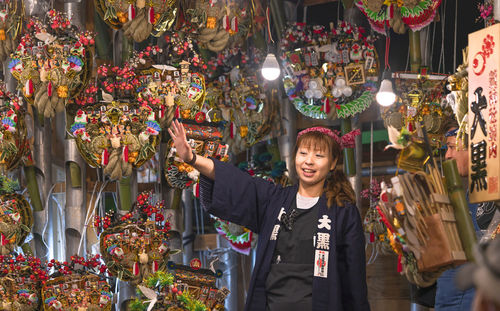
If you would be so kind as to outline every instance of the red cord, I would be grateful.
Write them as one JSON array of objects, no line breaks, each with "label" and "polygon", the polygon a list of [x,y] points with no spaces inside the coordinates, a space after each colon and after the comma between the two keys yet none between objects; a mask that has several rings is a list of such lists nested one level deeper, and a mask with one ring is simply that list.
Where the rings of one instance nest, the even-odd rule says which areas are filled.
[{"label": "red cord", "polygon": [[386,38],[385,55],[385,69],[390,69],[389,59],[390,41],[390,35],[389,31],[386,31]]}]

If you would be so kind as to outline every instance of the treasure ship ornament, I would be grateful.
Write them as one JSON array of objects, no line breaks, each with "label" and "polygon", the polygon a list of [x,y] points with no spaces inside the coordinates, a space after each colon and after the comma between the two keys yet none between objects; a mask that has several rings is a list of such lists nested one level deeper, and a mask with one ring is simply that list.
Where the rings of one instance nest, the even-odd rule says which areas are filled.
[{"label": "treasure ship ornament", "polygon": [[96,217],[94,225],[100,233],[100,250],[104,261],[107,265],[110,274],[122,280],[137,284],[141,282],[150,275],[158,271],[165,271],[169,256],[180,252],[170,248],[169,237],[170,225],[165,213],[165,207],[163,202],[153,202],[152,193],[143,193],[138,196],[131,212],[117,218],[109,214],[103,217]]},{"label": "treasure ship ornament", "polygon": [[8,67],[12,74],[18,81],[18,88],[28,102],[36,107],[39,114],[49,118],[54,116],[56,112],[63,111],[69,99],[75,96],[85,88],[90,78],[91,64],[92,58],[90,48],[94,43],[93,34],[86,32],[79,32],[77,28],[71,25],[67,16],[54,10],[50,10],[47,14],[48,25],[36,18],[32,18],[25,27],[25,33],[14,53]]}]

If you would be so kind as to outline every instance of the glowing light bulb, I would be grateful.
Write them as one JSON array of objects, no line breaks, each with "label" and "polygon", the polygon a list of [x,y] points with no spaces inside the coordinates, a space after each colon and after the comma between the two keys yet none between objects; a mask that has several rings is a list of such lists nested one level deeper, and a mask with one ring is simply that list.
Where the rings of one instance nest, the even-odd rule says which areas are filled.
[{"label": "glowing light bulb", "polygon": [[276,58],[274,54],[270,53],[269,52],[262,66],[261,72],[263,77],[267,80],[271,81],[277,79],[280,75],[280,67]]}]

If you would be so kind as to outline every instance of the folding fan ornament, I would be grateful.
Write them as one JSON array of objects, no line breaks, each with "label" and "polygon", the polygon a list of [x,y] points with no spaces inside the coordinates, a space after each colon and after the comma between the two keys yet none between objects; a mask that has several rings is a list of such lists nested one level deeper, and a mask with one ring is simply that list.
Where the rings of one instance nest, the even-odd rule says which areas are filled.
[{"label": "folding fan ornament", "polygon": [[122,280],[137,284],[141,282],[151,274],[161,270],[165,270],[169,257],[179,252],[170,248],[169,237],[170,225],[168,219],[164,216],[166,208],[163,202],[153,202],[151,193],[140,193],[134,205],[132,211],[120,217],[114,217],[109,214],[103,217],[96,217],[94,225],[100,233],[100,250],[102,257],[108,268],[110,274]]},{"label": "folding fan ornament", "polygon": [[33,311],[40,310],[40,304],[42,300],[40,291],[43,283],[48,279],[47,271],[41,264],[40,259],[33,257],[25,257],[21,255],[16,256],[12,255],[6,256],[0,254],[0,310],[14,310]]},{"label": "folding fan ornament", "polygon": [[30,156],[29,146],[29,142],[27,138],[27,131],[24,119],[24,115],[22,98],[11,93],[5,90],[3,83],[0,83],[0,120],[1,124],[0,129],[0,169],[5,172],[13,169],[21,165],[26,158]]},{"label": "folding fan ornament", "polygon": [[374,30],[384,35],[386,34],[385,27],[387,25],[391,27],[395,32],[401,34],[405,33],[407,27],[413,31],[417,31],[429,25],[434,19],[437,13],[437,10],[442,0],[358,0],[355,4],[366,16],[371,25]]},{"label": "folding fan ornament", "polygon": [[141,42],[148,38],[150,35],[159,36],[164,32],[171,28],[177,17],[177,0],[93,0],[97,11],[106,23],[116,30],[122,28],[125,35],[137,42]]},{"label": "folding fan ornament", "polygon": [[297,110],[306,116],[317,119],[325,119],[346,118],[362,112],[370,106],[377,90],[375,79],[378,77],[379,67],[378,57],[373,43],[374,37],[365,37],[363,27],[354,27],[344,22],[339,22],[338,28],[334,28],[329,31],[323,26],[310,26],[300,23],[288,26],[280,43],[282,66],[284,68],[283,83],[286,94]]},{"label": "folding fan ornament", "polygon": [[70,310],[68,311],[95,310],[111,311],[113,303],[113,295],[109,284],[106,277],[106,266],[101,263],[100,255],[96,255],[88,259],[77,256],[71,256],[70,261],[62,263],[53,259],[47,264],[52,273],[49,280],[43,284],[42,291],[43,307],[43,311]]},{"label": "folding fan ornament", "polygon": [[214,217],[216,221],[214,225],[217,232],[229,242],[233,250],[237,252],[245,255],[249,255],[252,245],[252,241],[253,233],[248,229],[242,226]]},{"label": "folding fan ornament", "polygon": [[5,0],[0,5],[0,60],[1,62],[5,61],[16,48],[18,40],[22,30],[22,21],[24,14],[24,8],[21,1],[15,0]]},{"label": "folding fan ornament", "polygon": [[[222,134],[216,125],[206,125],[190,124],[183,122],[184,128],[188,142],[196,153],[205,157],[214,157],[224,162],[230,160],[227,154],[229,145],[222,143]],[[165,170],[165,175],[168,183],[174,188],[185,189],[197,183],[199,178],[199,172],[193,167],[185,163],[179,158],[173,145],[173,141],[168,142],[169,150],[166,157]]]},{"label": "folding fan ornament", "polygon": [[215,286],[215,277],[213,271],[202,269],[198,270],[190,269],[189,267],[172,264],[172,268],[177,269],[172,273],[160,271],[148,277],[138,288],[139,297],[129,303],[129,309],[132,311],[161,310],[190,311],[203,311],[214,310],[212,311],[224,310],[224,300],[230,292],[225,288],[218,290]]},{"label": "folding fan ornament", "polygon": [[22,38],[9,64],[9,68],[14,77],[18,80],[18,88],[29,103],[33,104],[41,115],[48,117],[53,117],[57,111],[63,111],[70,97],[75,96],[85,88],[91,74],[91,63],[92,59],[90,47],[94,44],[93,34],[89,32],[79,32],[76,27],[71,25],[68,17],[64,14],[51,9],[47,14],[48,25],[33,17],[25,27],[26,33]]}]

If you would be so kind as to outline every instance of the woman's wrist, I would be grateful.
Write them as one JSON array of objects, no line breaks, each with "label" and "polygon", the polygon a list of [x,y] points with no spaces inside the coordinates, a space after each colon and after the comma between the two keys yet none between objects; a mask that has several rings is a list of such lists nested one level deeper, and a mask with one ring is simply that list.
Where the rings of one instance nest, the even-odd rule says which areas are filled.
[{"label": "woman's wrist", "polygon": [[191,150],[191,153],[192,155],[190,160],[184,161],[186,164],[191,165],[191,166],[195,164],[196,160],[196,154],[194,150]]}]

